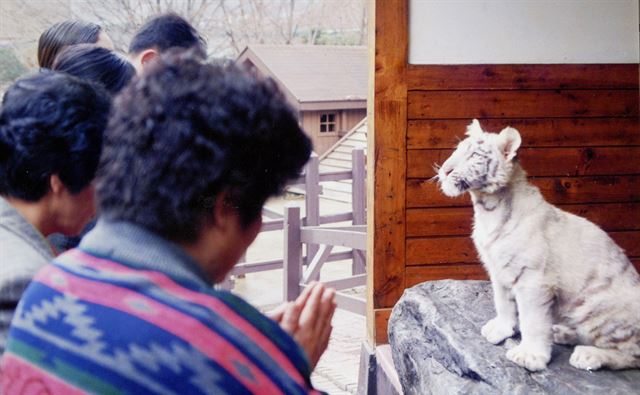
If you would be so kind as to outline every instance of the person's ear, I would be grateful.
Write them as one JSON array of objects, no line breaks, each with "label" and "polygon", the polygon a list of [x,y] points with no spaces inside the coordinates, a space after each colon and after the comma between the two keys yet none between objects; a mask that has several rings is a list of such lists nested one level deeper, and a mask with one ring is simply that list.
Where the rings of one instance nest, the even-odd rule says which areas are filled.
[{"label": "person's ear", "polygon": [[221,192],[216,196],[213,211],[214,216],[213,221],[213,225],[221,230],[226,230],[230,226],[232,226],[232,221],[237,221],[236,215],[238,215],[233,208],[229,203],[225,192]]},{"label": "person's ear", "polygon": [[146,49],[148,50],[144,50],[140,56],[140,63],[144,66],[149,62],[153,60],[158,56],[158,52],[154,49]]},{"label": "person's ear", "polygon": [[57,174],[54,174],[50,176],[50,189],[54,195],[58,195],[65,191],[66,189],[65,185],[62,182]]}]

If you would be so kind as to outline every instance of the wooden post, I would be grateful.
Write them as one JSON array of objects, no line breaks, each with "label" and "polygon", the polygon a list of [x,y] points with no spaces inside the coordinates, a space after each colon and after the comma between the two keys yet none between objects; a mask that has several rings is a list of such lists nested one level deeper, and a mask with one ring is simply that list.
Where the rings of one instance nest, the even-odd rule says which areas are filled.
[{"label": "wooden post", "polygon": [[322,267],[325,262],[327,258],[331,253],[333,246],[331,245],[323,245],[319,248],[318,252],[311,262],[307,267],[303,275],[302,279],[302,283],[306,285],[312,280],[310,279],[318,278]]},{"label": "wooden post", "polygon": [[406,198],[407,112],[407,85],[405,76],[407,67],[408,39],[408,0],[370,0],[368,13],[369,39],[369,74],[370,78],[368,99],[367,132],[368,197],[367,208],[368,243],[367,248],[367,295],[368,303],[367,316],[368,338],[372,345],[386,341],[384,313],[389,313],[405,289]]},{"label": "wooden post", "polygon": [[[365,155],[363,149],[354,149],[352,152],[352,201],[353,225],[364,225],[366,222],[366,194],[365,179],[366,175],[365,164]],[[352,275],[356,275],[365,273],[365,252],[360,250],[353,249]]]},{"label": "wooden post", "polygon": [[292,205],[286,205],[284,212],[284,248],[283,277],[284,281],[283,288],[283,295],[284,301],[293,301],[300,293],[300,284],[302,268],[301,262],[301,257],[302,247],[300,239],[300,208]]},{"label": "wooden post", "polygon": [[[243,279],[245,278],[245,274],[243,273],[241,273],[237,274],[232,272],[232,274],[234,274],[235,279]],[[238,264],[241,263],[245,263],[246,261],[246,250],[245,252],[241,257],[238,262]]]},{"label": "wooden post", "polygon": [[[317,154],[312,153],[308,163],[307,164],[305,174],[305,187],[306,191],[305,200],[306,207],[305,212],[305,226],[318,226],[320,214],[319,205],[320,184],[319,169],[319,160]],[[317,244],[307,244],[306,249],[306,255],[305,264],[309,265],[319,249]],[[320,277],[316,278],[311,279],[316,280]]]}]

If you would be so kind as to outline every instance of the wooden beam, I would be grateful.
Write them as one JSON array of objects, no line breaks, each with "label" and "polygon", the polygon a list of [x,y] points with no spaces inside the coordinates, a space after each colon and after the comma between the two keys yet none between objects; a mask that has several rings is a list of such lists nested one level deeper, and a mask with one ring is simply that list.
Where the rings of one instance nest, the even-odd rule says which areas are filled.
[{"label": "wooden beam", "polygon": [[406,241],[407,266],[431,265],[446,264],[469,263],[475,263],[479,262],[478,255],[472,240],[468,235],[461,236],[418,238],[411,238]]},{"label": "wooden beam", "polygon": [[[305,211],[304,226],[317,226],[320,224],[319,201],[320,188],[319,165],[319,160],[317,155],[313,151],[310,158],[306,166],[305,175]],[[318,250],[318,245],[312,243],[307,245],[307,260],[304,261],[308,266],[310,263],[308,259],[313,258]]]},{"label": "wooden beam", "polygon": [[326,281],[321,281],[326,287],[333,288],[337,290],[342,290],[366,285],[366,274],[360,274],[341,279]]},{"label": "wooden beam", "polygon": [[[640,146],[620,146],[616,147],[587,147],[565,148],[520,148],[517,154],[520,162],[529,176],[583,176],[606,175],[627,175],[640,173],[640,169],[636,163],[628,158],[640,157]],[[429,178],[434,176],[433,164],[442,164],[452,153],[454,149],[436,150],[408,150],[407,157],[407,178]]]},{"label": "wooden beam", "polygon": [[[351,189],[352,199],[353,225],[366,225],[366,159],[364,149],[352,150],[351,157],[352,168],[353,173]],[[353,275],[366,273],[366,257],[362,250],[353,250],[352,273]]]},{"label": "wooden beam", "polygon": [[285,206],[284,217],[284,245],[283,252],[284,256],[283,269],[283,277],[284,301],[290,301],[295,300],[300,293],[300,283],[302,268],[302,244],[300,238],[300,208],[292,205]]},{"label": "wooden beam", "polygon": [[423,90],[433,90],[512,89],[516,90],[539,89],[638,89],[638,64],[530,64],[510,65],[431,65],[409,66],[407,73],[407,78],[410,89]]},{"label": "wooden beam", "polygon": [[353,217],[353,213],[351,212],[347,212],[349,213],[343,213],[335,214],[320,216],[320,224],[334,223],[341,222],[351,221]]},{"label": "wooden beam", "polygon": [[274,220],[268,221],[263,222],[262,226],[261,227],[261,232],[273,231],[278,230],[282,230],[284,225],[284,223],[282,219],[278,219]]},{"label": "wooden beam", "polygon": [[[531,183],[539,188],[546,199],[553,204],[572,204],[631,202],[640,201],[640,175],[623,175],[621,176],[596,176],[574,177],[542,177],[530,179]],[[407,208],[430,207],[449,207],[470,206],[470,200],[467,194],[454,198],[447,197],[439,190],[437,184],[428,182],[423,179],[408,179],[407,184]]]},{"label": "wooden beam", "polygon": [[336,292],[335,296],[335,300],[337,307],[351,312],[357,314],[362,315],[366,315],[366,301],[365,299],[346,294],[340,292]]},{"label": "wooden beam", "polygon": [[[469,235],[472,229],[473,211],[471,207],[445,207],[441,208],[407,209],[407,237],[440,236],[454,236]],[[577,215],[592,221],[606,231],[617,231],[640,230],[640,202],[624,202],[625,203],[591,204],[569,204],[557,206],[563,210]]]},{"label": "wooden beam", "polygon": [[[478,255],[470,235],[464,235],[462,236],[434,237],[408,238],[406,243],[407,267],[416,266],[454,264],[460,264],[479,263]],[[640,243],[636,242],[640,239],[640,231],[632,230],[634,231],[612,231],[607,233],[626,253],[630,258],[640,257]]]},{"label": "wooden beam", "polygon": [[331,254],[327,259],[326,262],[332,262],[337,261],[348,260],[352,259],[353,254],[351,250],[347,250],[347,251],[340,252]]},{"label": "wooden beam", "polygon": [[270,270],[281,269],[283,266],[283,259],[275,259],[273,260],[269,260],[237,264],[232,270],[231,274],[236,275],[240,275],[249,273],[260,272]]},{"label": "wooden beam", "polygon": [[319,181],[321,182],[336,181],[347,180],[352,178],[352,171],[346,170],[344,171],[336,171],[321,173],[319,176]]},{"label": "wooden beam", "polygon": [[339,246],[353,248],[362,250],[366,249],[367,243],[367,235],[365,232],[361,232],[345,229],[336,229],[316,227],[303,227],[301,230],[301,241],[308,244],[312,243],[318,245],[324,244],[326,245]]},{"label": "wooden beam", "polygon": [[[507,126],[511,126],[519,130],[523,136],[522,147],[575,147],[640,145],[640,119],[636,118],[529,118],[525,119],[480,119],[483,129],[493,132],[498,132]],[[470,122],[471,116],[467,119],[439,120],[412,120],[408,122],[407,136],[409,149],[455,148],[460,140],[465,137],[466,127]]]},{"label": "wooden beam", "polygon": [[375,344],[384,344],[388,343],[388,323],[392,310],[391,308],[386,308],[384,309],[376,309],[373,314],[376,329],[375,332],[376,336],[375,340]]},{"label": "wooden beam", "polygon": [[583,118],[598,117],[639,117],[639,103],[638,90],[566,90],[556,91],[546,90],[524,91],[474,91],[411,91],[408,95],[408,118],[414,119],[525,118],[541,117],[548,118],[577,117]]},{"label": "wooden beam", "polygon": [[272,219],[282,219],[283,215],[276,211],[270,208],[265,205],[262,209],[262,215],[265,217]]},{"label": "wooden beam", "polygon": [[372,344],[376,343],[373,309],[392,307],[404,291],[404,237],[404,221],[406,166],[407,89],[405,76],[408,46],[408,0],[371,0],[369,8],[370,32],[370,54],[369,75],[374,78],[370,85],[368,115],[369,120],[367,165],[368,183],[371,192],[368,197],[368,255],[367,259],[369,278],[367,290],[369,339]]},{"label": "wooden beam", "polygon": [[407,267],[407,287],[411,287],[426,281],[433,281],[446,279],[469,280],[487,280],[488,276],[481,264],[475,264],[436,265],[420,266],[415,266]]},{"label": "wooden beam", "polygon": [[320,278],[319,277],[322,266],[326,261],[327,258],[331,253],[333,246],[331,245],[321,245],[318,250],[315,256],[313,256],[312,261],[304,272],[302,279],[302,283],[308,284],[312,279]]},{"label": "wooden beam", "polygon": [[367,230],[367,226],[365,225],[345,225],[341,226],[325,226],[320,229],[325,230],[329,230],[345,232],[366,234]]}]

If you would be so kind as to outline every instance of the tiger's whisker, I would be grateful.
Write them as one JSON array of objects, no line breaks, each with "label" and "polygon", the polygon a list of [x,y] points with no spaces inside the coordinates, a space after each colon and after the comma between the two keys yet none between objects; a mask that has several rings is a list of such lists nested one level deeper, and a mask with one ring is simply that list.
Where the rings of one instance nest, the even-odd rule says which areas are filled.
[{"label": "tiger's whisker", "polygon": [[436,181],[439,181],[439,171],[441,167],[442,166],[436,163],[433,163],[432,168],[435,174],[435,176],[434,176],[427,181],[432,183]]}]

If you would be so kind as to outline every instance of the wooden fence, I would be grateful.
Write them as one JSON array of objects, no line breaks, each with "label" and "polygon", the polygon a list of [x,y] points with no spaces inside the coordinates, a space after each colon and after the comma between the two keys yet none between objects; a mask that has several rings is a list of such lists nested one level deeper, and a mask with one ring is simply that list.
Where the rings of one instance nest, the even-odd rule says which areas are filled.
[{"label": "wooden fence", "polygon": [[[261,232],[284,231],[283,250],[283,258],[239,263],[230,271],[230,276],[239,276],[251,273],[284,268],[284,301],[292,300],[299,295],[300,291],[312,281],[318,279],[323,265],[327,262],[351,260],[351,276],[343,279],[322,282],[339,291],[366,284],[365,264],[366,236],[366,174],[365,153],[363,149],[353,149],[352,154],[352,169],[348,170],[320,173],[318,157],[314,154],[306,165],[304,175],[290,184],[305,188],[305,217],[301,219],[299,206],[287,205],[283,216],[267,208],[263,209],[263,215],[271,219],[263,222]],[[320,198],[323,182],[336,181],[351,180],[351,211],[327,215],[320,215]],[[337,291],[336,299],[338,307],[365,315],[365,300]],[[234,281],[229,277],[219,287],[231,290]],[[334,227],[321,226],[351,221],[352,226]],[[348,247],[348,251],[334,252],[334,247]],[[306,255],[303,255],[303,245],[306,245]]]}]

